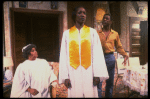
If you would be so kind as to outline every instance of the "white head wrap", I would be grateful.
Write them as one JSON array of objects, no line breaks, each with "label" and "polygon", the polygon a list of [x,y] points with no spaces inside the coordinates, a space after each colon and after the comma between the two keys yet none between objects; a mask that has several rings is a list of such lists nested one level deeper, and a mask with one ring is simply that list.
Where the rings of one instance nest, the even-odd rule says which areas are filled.
[{"label": "white head wrap", "polygon": [[22,48],[22,53],[24,49],[25,49],[30,45],[32,44],[29,44],[27,45]]}]

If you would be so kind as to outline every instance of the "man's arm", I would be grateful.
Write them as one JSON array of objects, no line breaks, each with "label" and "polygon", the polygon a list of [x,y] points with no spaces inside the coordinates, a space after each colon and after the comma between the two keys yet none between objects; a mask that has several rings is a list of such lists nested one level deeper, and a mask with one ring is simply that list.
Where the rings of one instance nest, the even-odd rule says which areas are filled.
[{"label": "man's arm", "polygon": [[117,37],[117,38],[115,42],[115,46],[118,53],[122,55],[124,58],[124,60],[122,64],[126,65],[126,62],[128,58],[128,56],[124,49],[123,48],[118,34]]}]

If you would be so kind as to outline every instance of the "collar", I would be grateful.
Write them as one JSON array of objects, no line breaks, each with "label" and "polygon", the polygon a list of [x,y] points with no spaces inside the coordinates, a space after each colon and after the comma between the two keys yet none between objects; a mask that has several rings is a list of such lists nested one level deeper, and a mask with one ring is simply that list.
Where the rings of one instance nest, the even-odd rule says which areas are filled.
[{"label": "collar", "polygon": [[72,26],[75,27],[78,31],[79,33],[83,28],[87,28],[89,26],[83,25],[82,29],[81,27],[79,31],[77,27],[76,26],[76,25]]},{"label": "collar", "polygon": [[[104,33],[102,30],[102,29],[97,33]],[[112,28],[110,32],[113,33],[115,32]]]}]

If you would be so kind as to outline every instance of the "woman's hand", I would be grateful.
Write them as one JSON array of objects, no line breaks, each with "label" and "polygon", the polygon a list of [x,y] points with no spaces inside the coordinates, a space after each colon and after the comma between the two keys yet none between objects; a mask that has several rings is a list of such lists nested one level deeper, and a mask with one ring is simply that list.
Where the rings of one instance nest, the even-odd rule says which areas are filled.
[{"label": "woman's hand", "polygon": [[71,88],[71,84],[70,79],[65,79],[65,83],[64,83],[67,88]]},{"label": "woman's hand", "polygon": [[37,90],[29,87],[27,90],[28,92],[35,96],[36,95],[39,93]]},{"label": "woman's hand", "polygon": [[95,87],[98,83],[99,85],[100,79],[99,77],[93,77],[93,84]]}]

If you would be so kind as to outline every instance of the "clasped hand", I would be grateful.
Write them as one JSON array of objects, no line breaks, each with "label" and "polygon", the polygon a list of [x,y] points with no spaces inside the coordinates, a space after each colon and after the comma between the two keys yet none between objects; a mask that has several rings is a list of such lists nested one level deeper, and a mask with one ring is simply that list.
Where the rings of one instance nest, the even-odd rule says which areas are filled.
[{"label": "clasped hand", "polygon": [[39,92],[35,89],[29,87],[27,90],[30,94],[34,95],[34,96],[38,94]]}]

